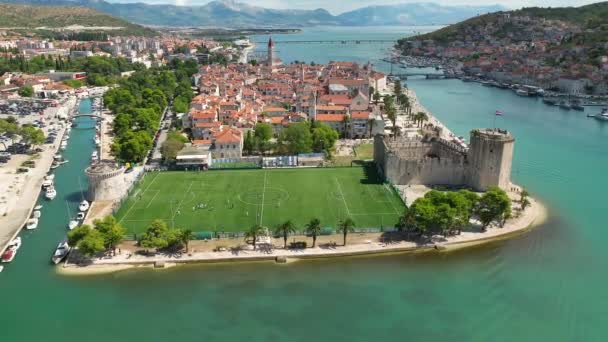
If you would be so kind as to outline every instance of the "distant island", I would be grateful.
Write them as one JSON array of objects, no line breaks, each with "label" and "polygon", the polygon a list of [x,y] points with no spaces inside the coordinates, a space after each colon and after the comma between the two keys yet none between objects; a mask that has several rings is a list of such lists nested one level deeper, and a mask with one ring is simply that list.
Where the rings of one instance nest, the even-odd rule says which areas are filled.
[{"label": "distant island", "polygon": [[608,1],[580,7],[554,8],[526,8],[514,11],[505,11],[478,16],[433,32],[399,40],[396,48],[401,55],[441,59],[456,62],[465,74],[481,77],[499,82],[526,84],[573,95],[590,94],[608,94]]},{"label": "distant island", "polygon": [[148,4],[136,1],[119,3],[100,0],[6,0],[2,2],[36,5],[59,6],[78,6],[90,8],[137,23],[152,26],[165,26],[182,27],[186,26],[209,27],[300,27],[324,25],[331,26],[383,26],[448,24],[457,22],[480,14],[504,10],[505,8],[497,5],[487,6],[445,6],[432,3],[414,3],[379,6],[370,6],[335,15],[322,8],[310,10],[274,9],[253,6],[246,3],[229,0],[213,1],[201,6],[178,6],[167,4]]}]

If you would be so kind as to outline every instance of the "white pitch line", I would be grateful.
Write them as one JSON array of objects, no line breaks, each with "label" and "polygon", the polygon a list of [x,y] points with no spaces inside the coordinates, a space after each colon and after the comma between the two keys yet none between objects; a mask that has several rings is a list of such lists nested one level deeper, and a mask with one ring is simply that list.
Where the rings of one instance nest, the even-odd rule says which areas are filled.
[{"label": "white pitch line", "polygon": [[161,191],[157,190],[156,191],[156,192],[152,199],[150,200],[148,204],[145,208],[147,209],[151,205],[155,198],[158,194]]},{"label": "white pitch line", "polygon": [[[396,214],[399,214],[399,211],[395,208],[394,204],[389,196],[387,192],[391,189],[391,188],[386,185],[384,185],[385,191],[384,190],[385,195],[387,198]],[[393,195],[394,197],[394,194],[392,190],[390,190],[392,196]]]},{"label": "white pitch line", "polygon": [[265,172],[264,175],[263,193],[263,194],[261,206],[260,219],[260,225],[262,225],[263,215],[264,208],[265,202],[265,198],[266,182],[266,178],[267,172]]},{"label": "white pitch line", "polygon": [[172,219],[171,219],[174,226],[174,221],[175,215],[180,209],[183,202],[186,196],[186,195],[190,193],[190,190],[194,182],[192,180],[191,182],[188,189],[186,191],[184,195],[178,204],[178,205],[175,210],[172,214]]},{"label": "white pitch line", "polygon": [[[120,223],[128,216],[130,212],[139,201],[139,200],[137,197],[135,201],[133,204],[128,210],[123,217],[118,223]],[[154,177],[152,181],[151,182],[142,193],[142,195],[149,189],[152,184],[156,179],[160,173],[159,171]]]},{"label": "white pitch line", "polygon": [[345,197],[342,191],[340,182],[339,181],[337,178],[338,177],[334,177],[338,185],[339,190],[344,204],[348,214],[350,216],[351,214],[347,204],[345,200]]}]

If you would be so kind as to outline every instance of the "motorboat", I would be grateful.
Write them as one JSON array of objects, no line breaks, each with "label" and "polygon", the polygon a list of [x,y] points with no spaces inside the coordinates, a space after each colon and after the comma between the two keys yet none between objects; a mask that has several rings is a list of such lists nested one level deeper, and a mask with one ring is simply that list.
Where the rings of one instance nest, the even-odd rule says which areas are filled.
[{"label": "motorboat", "polygon": [[62,240],[58,245],[52,257],[51,258],[51,262],[56,265],[66,258],[66,257],[69,253],[71,249],[71,248],[68,244],[67,240]]},{"label": "motorboat", "polygon": [[516,95],[521,96],[530,96],[530,93],[529,95],[528,91],[521,89],[519,89],[515,91]]},{"label": "motorboat", "polygon": [[68,224],[68,228],[69,230],[73,230],[75,228],[79,225],[79,222],[80,221],[72,219],[74,220],[70,220]]},{"label": "motorboat", "polygon": [[608,121],[608,108],[604,108],[601,112],[593,116],[595,118],[601,121]]},{"label": "motorboat", "polygon": [[38,210],[34,210],[32,213],[32,218],[34,218],[39,219],[41,216],[41,211]]},{"label": "motorboat", "polygon": [[79,212],[77,215],[76,219],[80,221],[83,220],[84,220],[85,216],[85,213],[83,212]]},{"label": "motorboat", "polygon": [[40,210],[44,207],[41,205],[36,205],[34,208],[34,210]]},{"label": "motorboat", "polygon": [[79,210],[82,212],[84,212],[88,210],[90,205],[89,204],[86,200],[84,200],[80,203],[79,208]]},{"label": "motorboat", "polygon": [[52,200],[56,197],[57,193],[54,187],[50,187],[46,190],[45,195],[45,197],[50,200]]},{"label": "motorboat", "polygon": [[1,262],[6,263],[12,262],[14,259],[16,255],[17,250],[11,247],[8,247],[4,252],[1,257]]},{"label": "motorboat", "polygon": [[61,154],[58,154],[54,155],[53,159],[57,161],[62,161],[63,159],[62,155]]},{"label": "motorboat", "polygon": [[53,183],[54,184],[52,179],[46,179],[46,177],[43,181],[42,186],[43,189],[45,189],[49,187],[53,186]]},{"label": "motorboat", "polygon": [[8,243],[7,249],[8,248],[13,248],[16,250],[18,250],[21,246],[22,242],[21,237],[17,237]]},{"label": "motorboat", "polygon": [[30,218],[26,223],[26,229],[28,230],[32,230],[37,228],[39,220],[36,218]]}]

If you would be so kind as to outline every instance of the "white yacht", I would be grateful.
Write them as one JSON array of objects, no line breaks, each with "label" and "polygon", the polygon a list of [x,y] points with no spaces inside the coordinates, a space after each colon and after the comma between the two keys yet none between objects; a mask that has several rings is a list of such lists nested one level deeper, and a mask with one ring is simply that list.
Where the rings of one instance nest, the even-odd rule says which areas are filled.
[{"label": "white yacht", "polygon": [[45,189],[49,187],[53,186],[54,183],[52,179],[47,179],[46,177],[43,181],[42,186],[43,189]]},{"label": "white yacht", "polygon": [[57,264],[61,262],[69,253],[71,249],[71,248],[68,244],[67,240],[63,240],[63,241],[59,243],[51,259],[52,263],[56,265]]},{"label": "white yacht", "polygon": [[77,220],[71,219],[73,220],[70,220],[68,224],[68,228],[69,230],[73,230],[75,228],[79,225],[79,221]]},{"label": "white yacht", "polygon": [[34,210],[32,213],[32,218],[34,218],[39,219],[41,216],[41,211],[39,210]]},{"label": "white yacht", "polygon": [[28,230],[32,230],[37,228],[39,220],[36,218],[30,218],[26,223],[26,229]]},{"label": "white yacht", "polygon": [[601,112],[595,115],[594,118],[595,118],[601,121],[608,121],[608,108],[604,108]]},{"label": "white yacht", "polygon": [[50,200],[52,200],[56,197],[57,193],[54,187],[48,187],[45,193],[45,197]]},{"label": "white yacht", "polygon": [[76,219],[79,221],[80,221],[84,220],[85,216],[85,213],[83,212],[79,212],[77,215]]},{"label": "white yacht", "polygon": [[80,203],[79,208],[79,210],[82,212],[86,212],[89,208],[89,203],[85,200],[84,200]]},{"label": "white yacht", "polygon": [[22,242],[21,237],[17,237],[11,241],[8,245],[7,248],[15,248],[17,251],[21,246]]}]

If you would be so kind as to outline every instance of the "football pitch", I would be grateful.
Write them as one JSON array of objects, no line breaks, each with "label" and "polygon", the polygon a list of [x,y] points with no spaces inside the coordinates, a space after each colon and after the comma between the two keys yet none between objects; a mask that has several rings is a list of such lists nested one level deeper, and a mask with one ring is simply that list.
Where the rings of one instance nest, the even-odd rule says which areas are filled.
[{"label": "football pitch", "polygon": [[388,185],[381,182],[373,166],[365,167],[337,168],[232,170],[193,172],[149,172],[132,191],[130,196],[122,205],[116,214],[117,218],[130,234],[140,234],[154,219],[164,219],[170,226],[201,232],[243,232],[256,223],[271,228],[287,220],[294,222],[298,230],[303,230],[305,224],[313,218],[319,218],[323,227],[335,228],[340,220],[350,216],[358,228],[384,228],[393,227],[404,209],[404,204],[396,192]]}]

